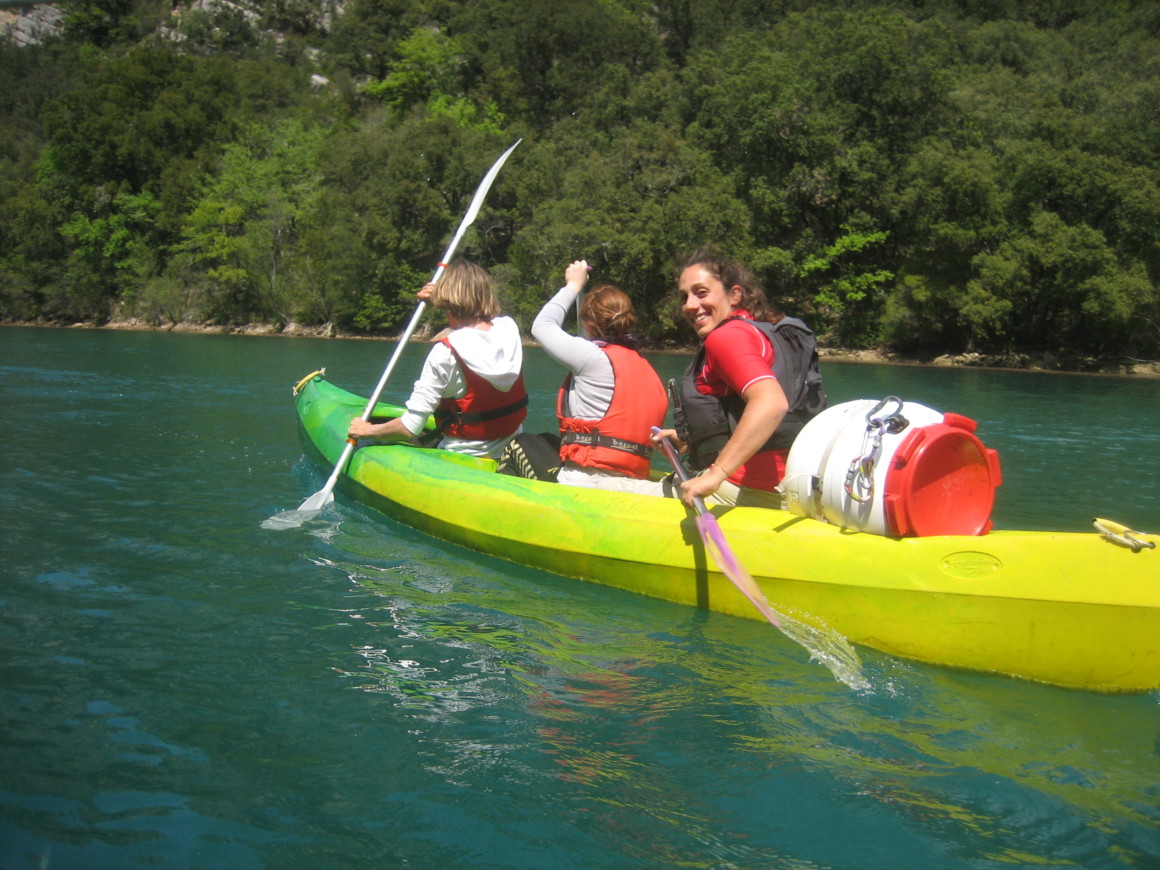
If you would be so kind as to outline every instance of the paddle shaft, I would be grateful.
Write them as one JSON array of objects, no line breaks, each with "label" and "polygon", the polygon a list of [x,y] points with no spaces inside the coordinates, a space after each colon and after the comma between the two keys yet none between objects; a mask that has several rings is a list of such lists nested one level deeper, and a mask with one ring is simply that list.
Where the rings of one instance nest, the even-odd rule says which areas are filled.
[{"label": "paddle shaft", "polygon": [[[432,277],[431,283],[436,282],[444,271],[464,234],[473,222],[496,176],[508,157],[520,143],[520,139],[506,150],[496,161],[482,180],[464,217]],[[369,419],[406,345],[417,326],[427,304],[420,300],[368,402],[362,416]],[[318,510],[334,499],[332,493],[342,471],[356,446],[354,442],[348,439],[343,451],[323,489],[306,499],[299,508],[300,511]]]},{"label": "paddle shaft", "polygon": [[[661,439],[661,445],[676,474],[682,482],[689,481],[689,475],[670,440],[668,437]],[[698,497],[694,499],[694,506],[698,514],[706,513],[707,509],[702,498]],[[661,430],[657,427],[652,427],[653,434],[659,434]]]},{"label": "paddle shaft", "polygon": [[[778,616],[769,605],[756,582],[732,552],[714,515],[708,511],[702,498],[696,497],[693,504],[698,515],[697,525],[706,549],[714,558],[722,572],[734,585],[775,628],[785,631]],[[689,480],[689,475],[670,440],[666,437],[661,439],[661,445],[681,482]],[[654,435],[662,432],[658,427],[651,427]]]}]

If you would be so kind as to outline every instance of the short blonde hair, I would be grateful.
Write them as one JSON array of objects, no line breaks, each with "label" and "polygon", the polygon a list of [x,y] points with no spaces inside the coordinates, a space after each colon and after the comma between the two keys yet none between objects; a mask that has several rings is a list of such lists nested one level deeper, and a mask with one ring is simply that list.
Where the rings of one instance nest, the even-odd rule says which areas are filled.
[{"label": "short blonde hair", "polygon": [[471,262],[460,260],[448,266],[438,280],[431,297],[431,304],[462,320],[477,318],[489,321],[500,313],[499,301],[495,295],[491,278],[486,270]]}]

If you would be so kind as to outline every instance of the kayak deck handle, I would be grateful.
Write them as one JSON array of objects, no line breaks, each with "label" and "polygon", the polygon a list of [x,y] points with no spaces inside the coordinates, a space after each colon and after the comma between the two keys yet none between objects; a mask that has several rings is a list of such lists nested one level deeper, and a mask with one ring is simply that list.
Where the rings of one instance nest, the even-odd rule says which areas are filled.
[{"label": "kayak deck handle", "polygon": [[1111,520],[1100,518],[1094,518],[1092,522],[1095,529],[1103,536],[1109,540],[1120,545],[1128,547],[1134,552],[1138,552],[1142,549],[1154,549],[1156,545],[1154,541],[1141,539],[1144,533],[1130,529],[1120,523]]}]

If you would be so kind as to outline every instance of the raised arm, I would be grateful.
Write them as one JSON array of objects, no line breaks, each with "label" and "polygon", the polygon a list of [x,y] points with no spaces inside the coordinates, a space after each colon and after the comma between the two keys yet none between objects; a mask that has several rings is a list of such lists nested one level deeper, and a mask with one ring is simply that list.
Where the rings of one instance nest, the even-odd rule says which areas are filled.
[{"label": "raised arm", "polygon": [[590,341],[583,337],[571,335],[563,329],[563,321],[586,283],[588,275],[588,263],[582,259],[571,263],[565,273],[566,283],[543,307],[534,321],[531,329],[532,335],[552,358],[576,375],[599,351]]}]

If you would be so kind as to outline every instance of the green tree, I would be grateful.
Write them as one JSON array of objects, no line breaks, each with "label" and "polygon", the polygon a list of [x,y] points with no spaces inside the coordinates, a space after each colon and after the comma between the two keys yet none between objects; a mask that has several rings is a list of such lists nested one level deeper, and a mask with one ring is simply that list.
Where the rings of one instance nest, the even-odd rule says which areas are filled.
[{"label": "green tree", "polygon": [[[497,134],[485,128],[462,126],[452,117],[418,113],[390,123],[366,124],[357,130],[335,135],[328,141],[320,168],[327,223],[318,224],[321,233],[329,226],[345,240],[340,259],[342,271],[347,274],[360,329],[377,330],[394,328],[414,307],[416,290],[429,279],[488,167],[512,142],[512,134]],[[490,266],[505,261],[511,230],[503,214],[512,207],[504,193],[523,157],[517,150],[489,194],[488,199],[457,252]],[[316,239],[315,249],[327,247]]]},{"label": "green tree", "polygon": [[799,270],[800,277],[818,283],[817,292],[813,294],[814,306],[821,316],[817,328],[830,328],[839,342],[847,346],[861,346],[877,344],[881,338],[879,326],[885,286],[894,276],[894,272],[876,266],[867,249],[885,243],[887,232],[861,232],[844,225],[842,234],[822,252],[807,257]]},{"label": "green tree", "polygon": [[[1160,148],[1156,122],[1160,98],[1160,13],[1155,4],[957,0],[820,5],[809,0],[605,0],[445,3],[432,0],[353,0],[343,5],[269,0],[248,7],[282,33],[272,39],[238,9],[171,8],[160,0],[85,0],[70,4],[64,36],[31,50],[0,47],[0,316],[100,317],[126,302],[147,316],[304,319],[369,330],[392,330],[407,316],[486,167],[519,135],[525,138],[461,248],[499,276],[505,305],[527,320],[573,256],[586,256],[632,293],[653,340],[688,341],[670,306],[674,266],[689,249],[709,242],[750,264],[786,309],[810,317],[844,343],[878,342],[929,354],[972,347],[1007,351],[1068,347],[1085,352],[1160,354]],[[326,143],[311,162],[308,148],[254,143],[283,124],[298,124]],[[169,14],[185,20],[188,39],[172,40],[156,25]]]},{"label": "green tree", "polygon": [[298,235],[319,190],[318,153],[322,132],[297,120],[284,120],[268,127],[253,125],[239,139],[225,148],[220,174],[207,181],[200,199],[188,217],[178,250],[203,267],[208,285],[206,316],[228,322],[255,316],[282,324],[292,321],[306,291],[300,285]]},{"label": "green tree", "polygon": [[158,202],[148,193],[126,193],[117,194],[95,213],[76,213],[59,230],[70,246],[66,281],[53,294],[55,311],[72,317],[103,320],[108,317],[117,298],[126,287],[134,288],[155,269],[155,251],[149,244]]},{"label": "green tree", "polygon": [[857,208],[878,207],[901,161],[924,137],[941,128],[951,114],[948,98],[950,83],[944,69],[952,50],[948,37],[936,22],[916,23],[899,14],[877,11],[870,13],[831,12],[789,16],[768,33],[738,33],[692,60],[687,75],[696,133],[728,169],[759,185],[753,194],[756,208],[764,208],[781,228],[806,221],[830,238]]},{"label": "green tree", "polygon": [[882,338],[888,345],[902,351],[949,352],[964,350],[969,342],[958,315],[967,281],[972,277],[975,257],[998,246],[1007,236],[1008,195],[998,160],[989,148],[955,146],[953,141],[930,139],[910,158],[903,173],[893,241],[898,252],[898,280],[888,289],[883,309]]},{"label": "green tree", "polygon": [[493,101],[481,106],[465,95],[463,80],[464,57],[460,44],[440,30],[424,27],[417,29],[398,45],[399,57],[390,73],[383,79],[370,82],[362,88],[364,94],[381,100],[397,114],[401,115],[418,106],[424,106],[430,115],[448,118],[460,126],[500,133],[505,125],[505,120]]},{"label": "green tree", "polygon": [[180,30],[188,45],[195,45],[205,52],[221,53],[226,52],[244,52],[258,45],[259,35],[247,11],[237,6],[218,5],[210,8],[192,9],[181,15]]},{"label": "green tree", "polygon": [[105,48],[121,43],[133,42],[152,30],[163,20],[168,11],[168,4],[163,0],[72,0],[65,5],[63,28],[66,39],[75,44],[89,44]]},{"label": "green tree", "polygon": [[328,43],[328,54],[330,61],[348,69],[357,77],[369,77],[375,80],[383,80],[388,76],[397,57],[398,44],[418,26],[429,21],[422,0],[352,0],[335,22]]},{"label": "green tree", "polygon": [[0,320],[33,320],[50,314],[46,307],[46,290],[57,286],[67,252],[61,237],[56,231],[58,215],[43,198],[34,182],[9,175],[0,179]]},{"label": "green tree", "polygon": [[172,47],[135,46],[121,56],[98,57],[85,71],[78,86],[45,107],[45,129],[48,139],[40,160],[39,174],[42,197],[63,216],[58,227],[66,243],[77,246],[66,263],[66,273],[55,294],[55,308],[69,310],[61,294],[78,294],[77,308],[95,313],[106,309],[120,294],[131,294],[150,275],[142,273],[132,280],[125,271],[98,267],[95,252],[103,248],[91,242],[100,227],[120,213],[119,204],[150,196],[149,222],[137,211],[129,222],[138,247],[153,252],[156,271],[164,267],[164,255],[173,245],[194,191],[190,175],[205,171],[216,147],[242,126],[246,113],[277,110],[293,99],[288,83],[294,74],[278,73],[269,62],[225,58],[195,59],[178,54]]},{"label": "green tree", "polygon": [[442,31],[421,26],[415,30],[398,44],[398,57],[389,73],[383,78],[369,83],[364,89],[367,94],[378,98],[397,111],[404,111],[417,104],[423,104],[436,95],[458,95],[462,93],[462,82],[460,68],[462,64],[462,50],[457,42]]},{"label": "green tree", "polygon": [[487,4],[459,4],[448,20],[448,31],[464,48],[467,56],[466,83],[468,94],[482,104],[494,102],[505,116],[542,128],[591,106],[603,107],[604,100],[593,95],[607,95],[610,84],[625,86],[658,67],[664,56],[656,30],[636,11],[602,0],[574,0],[565,4],[548,0],[498,0]]},{"label": "green tree", "polygon": [[1085,225],[1069,225],[1056,214],[1046,211],[1034,214],[1027,233],[1013,236],[993,253],[979,254],[975,263],[977,277],[971,280],[959,317],[982,350],[1006,343],[1024,350],[1069,353],[1099,353],[1127,346],[1155,312],[1158,293],[1139,264],[1121,264],[1101,233]]},{"label": "green tree", "polygon": [[74,52],[60,42],[22,47],[3,40],[0,44],[0,122],[0,319],[31,320],[45,315],[45,289],[57,284],[67,252],[56,228],[66,217],[46,200],[37,183],[37,167],[43,146],[42,106],[72,88],[76,73]]},{"label": "green tree", "polygon": [[522,169],[519,198],[541,203],[517,233],[511,254],[516,312],[526,326],[547,297],[562,281],[563,269],[572,259],[585,258],[594,266],[593,279],[615,284],[629,293],[642,317],[642,330],[653,340],[675,336],[675,267],[682,257],[708,241],[729,239],[733,251],[746,252],[751,238],[746,211],[726,180],[705,155],[685,142],[677,130],[642,120],[613,136],[599,136],[587,129],[577,131],[575,139],[540,146]]}]

